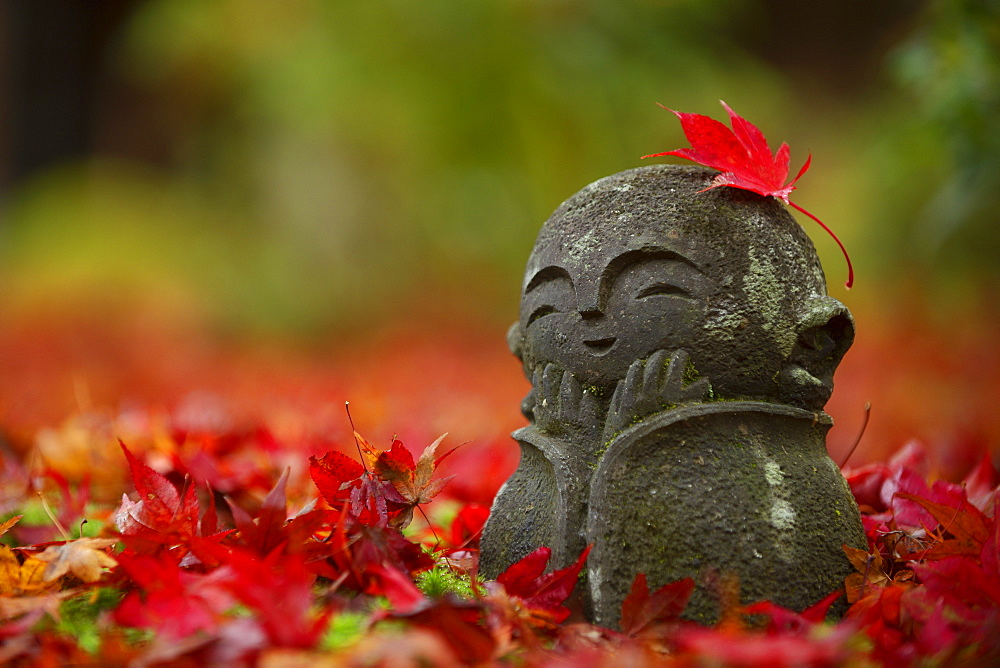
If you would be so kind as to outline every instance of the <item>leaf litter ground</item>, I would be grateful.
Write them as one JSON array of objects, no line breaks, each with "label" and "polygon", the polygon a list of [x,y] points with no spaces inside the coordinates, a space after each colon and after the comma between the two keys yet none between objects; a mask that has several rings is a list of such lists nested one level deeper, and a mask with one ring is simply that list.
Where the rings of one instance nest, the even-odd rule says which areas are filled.
[{"label": "leaf litter ground", "polygon": [[[987,457],[960,483],[928,480],[927,454],[912,444],[887,461],[844,471],[863,512],[869,550],[844,549],[855,570],[843,588],[801,613],[763,601],[741,604],[735,579],[716,574],[723,619],[713,629],[689,624],[680,617],[695,582],[660,583],[654,591],[640,574],[623,606],[619,631],[590,626],[574,613],[572,595],[588,551],[569,567],[547,572],[548,548],[534,551],[490,583],[476,575],[478,537],[487,514],[482,504],[450,502],[441,513],[433,505],[448,479],[437,476],[439,438],[416,457],[397,439],[383,451],[357,435],[356,459],[334,449],[309,459],[307,481],[289,499],[289,470],[266,472],[277,480],[258,502],[219,492],[186,468],[180,458],[161,459],[158,471],[121,442],[121,465],[129,470],[132,490],[115,506],[86,502],[87,489],[46,470],[29,475],[17,461],[5,461],[5,468],[24,484],[23,508],[0,525],[6,545],[0,546],[0,658],[16,663],[173,663],[280,664],[288,660],[323,664],[482,665],[619,665],[624,656],[639,664],[685,665],[704,661],[725,665],[909,665],[992,660],[1000,656],[1000,528],[994,516],[1000,476]],[[842,595],[852,604],[842,622],[825,622],[827,608]],[[426,503],[429,521],[411,521]],[[263,437],[257,433],[242,436],[248,447]],[[40,535],[46,518],[57,535]],[[96,536],[81,535],[86,526],[96,527]]]},{"label": "leaf litter ground", "polygon": [[[623,606],[620,631],[587,625],[575,609],[574,591],[587,554],[567,568],[547,571],[549,554],[543,549],[529,555],[491,583],[476,577],[478,539],[492,496],[515,462],[494,459],[488,443],[426,439],[416,406],[396,439],[355,440],[349,429],[330,430],[327,424],[346,420],[310,412],[301,420],[315,429],[289,429],[286,408],[259,422],[226,419],[226,400],[200,395],[165,408],[162,403],[127,403],[113,415],[86,409],[39,430],[27,448],[21,430],[4,425],[7,446],[0,453],[0,659],[13,665],[79,664],[386,665],[989,665],[1000,658],[1000,530],[994,517],[999,476],[987,455],[956,483],[934,477],[927,452],[912,443],[884,461],[844,470],[863,514],[869,549],[845,551],[855,570],[841,590],[804,611],[784,610],[768,602],[739,601],[739,583],[721,573],[713,580],[725,614],[713,629],[691,625],[680,619],[694,582],[652,583],[638,576]],[[392,433],[394,417],[356,400],[352,408],[377,432]],[[825,611],[839,596],[851,604],[845,619],[826,623]]]}]

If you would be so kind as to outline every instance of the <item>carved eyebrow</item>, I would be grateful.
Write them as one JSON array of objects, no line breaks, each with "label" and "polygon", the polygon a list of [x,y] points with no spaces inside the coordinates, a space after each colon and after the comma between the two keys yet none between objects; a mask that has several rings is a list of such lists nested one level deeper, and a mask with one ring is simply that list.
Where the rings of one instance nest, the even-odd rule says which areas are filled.
[{"label": "carved eyebrow", "polygon": [[689,266],[701,273],[701,269],[690,259],[676,251],[660,247],[651,246],[625,252],[610,262],[601,277],[602,282],[609,282],[625,269],[633,264],[652,259],[665,259],[680,262]]},{"label": "carved eyebrow", "polygon": [[605,303],[615,278],[627,268],[640,262],[656,259],[665,259],[682,263],[701,273],[701,269],[691,260],[677,251],[655,246],[648,246],[626,252],[615,258],[608,265],[600,278],[600,294],[601,304]]},{"label": "carved eyebrow", "polygon": [[568,271],[563,267],[552,265],[539,270],[530,280],[523,293],[527,294],[546,282],[562,278],[567,279],[572,285],[572,280],[569,275]]}]

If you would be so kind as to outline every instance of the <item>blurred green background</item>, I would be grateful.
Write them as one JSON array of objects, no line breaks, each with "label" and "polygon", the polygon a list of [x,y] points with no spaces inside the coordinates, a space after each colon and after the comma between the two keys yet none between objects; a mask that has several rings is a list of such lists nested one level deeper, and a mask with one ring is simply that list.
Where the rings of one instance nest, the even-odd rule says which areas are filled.
[{"label": "blurred green background", "polygon": [[350,0],[119,0],[100,2],[14,0],[0,9],[3,136],[0,140],[0,284],[7,302],[161,299],[201,312],[219,331],[315,338],[446,311],[489,323],[513,320],[524,262],[541,223],[562,200],[597,178],[642,164],[638,156],[686,146],[677,120],[654,103],[724,119],[720,97],[763,130],[773,144],[790,143],[794,172],[810,152],[814,163],[794,198],[838,233],[856,261],[856,288],[845,294],[846,269],[835,245],[814,223],[800,216],[824,260],[832,293],[856,309],[879,310],[914,292],[949,309],[996,309],[1000,242],[1000,4],[992,0],[951,0],[809,3],[786,0]]}]

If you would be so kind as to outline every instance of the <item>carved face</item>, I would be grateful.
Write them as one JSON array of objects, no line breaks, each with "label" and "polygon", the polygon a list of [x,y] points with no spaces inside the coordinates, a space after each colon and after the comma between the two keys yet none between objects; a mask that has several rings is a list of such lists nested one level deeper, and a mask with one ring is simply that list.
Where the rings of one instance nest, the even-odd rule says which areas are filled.
[{"label": "carved face", "polygon": [[523,361],[528,378],[549,362],[574,374],[582,383],[608,389],[625,377],[631,364],[660,350],[688,352],[698,374],[709,379],[717,396],[779,401],[820,409],[830,395],[834,370],[853,339],[853,322],[843,305],[826,295],[825,280],[810,240],[779,202],[733,189],[705,190],[716,173],[710,170],[663,165],[630,170],[595,182],[564,202],[543,226],[527,265],[518,324],[510,333],[511,348]]},{"label": "carved face", "polygon": [[704,323],[707,296],[711,291],[711,280],[687,257],[677,250],[640,242],[637,248],[627,249],[609,257],[597,252],[581,261],[546,264],[529,276],[522,299],[520,320],[524,338],[523,356],[527,365],[551,362],[574,373],[582,382],[598,386],[607,386],[624,377],[631,363],[661,349],[676,350],[697,337]]}]

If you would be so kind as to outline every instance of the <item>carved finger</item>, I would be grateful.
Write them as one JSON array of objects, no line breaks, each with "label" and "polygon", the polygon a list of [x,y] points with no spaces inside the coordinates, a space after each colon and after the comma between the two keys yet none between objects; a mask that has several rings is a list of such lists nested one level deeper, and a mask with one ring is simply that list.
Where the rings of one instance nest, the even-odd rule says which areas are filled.
[{"label": "carved finger", "polygon": [[624,421],[622,414],[622,398],[624,394],[624,383],[620,382],[617,386],[612,397],[609,408],[602,437],[602,441],[605,445],[610,442],[618,432],[622,430]]},{"label": "carved finger", "polygon": [[609,405],[609,416],[620,412],[622,404],[624,392],[623,387],[623,383],[619,382],[616,386]]},{"label": "carved finger", "polygon": [[601,417],[601,406],[599,401],[595,394],[589,391],[582,390],[580,400],[578,412],[578,419],[581,423],[594,425],[599,424]]},{"label": "carved finger", "polygon": [[547,400],[548,404],[554,409],[556,408],[552,403],[558,398],[558,387],[561,382],[562,376],[561,370],[553,364],[550,363],[545,366],[542,376],[542,393],[543,399]]},{"label": "carved finger", "polygon": [[624,395],[626,394],[624,381],[620,381],[617,385],[611,399],[607,417],[605,423],[605,427],[603,439],[606,444],[613,436],[623,428],[624,424],[628,418],[624,417],[625,409]]},{"label": "carved finger", "polygon": [[660,390],[660,395],[663,400],[669,403],[677,403],[683,395],[683,381],[684,375],[690,356],[685,350],[677,350],[672,355],[665,374],[662,379],[662,384]]},{"label": "carved finger", "polygon": [[561,416],[565,419],[575,421],[579,421],[579,409],[581,398],[583,391],[579,382],[571,372],[567,371],[563,373],[559,395]]},{"label": "carved finger", "polygon": [[550,420],[553,410],[552,401],[545,392],[545,385],[543,369],[539,367],[534,370],[532,381],[532,393],[534,400],[532,411],[535,424],[544,429]]},{"label": "carved finger", "polygon": [[641,387],[642,378],[644,369],[644,360],[636,360],[629,368],[625,378],[622,382],[623,387],[622,406],[626,413],[631,412],[634,414]]},{"label": "carved finger", "polygon": [[655,392],[660,386],[661,379],[667,360],[667,351],[661,349],[654,353],[646,362],[644,373],[644,385],[647,389]]},{"label": "carved finger", "polygon": [[642,384],[638,391],[638,396],[634,410],[634,414],[647,415],[660,411],[662,400],[660,395],[661,381],[667,357],[667,351],[661,350],[653,354],[645,363],[642,376]]}]

